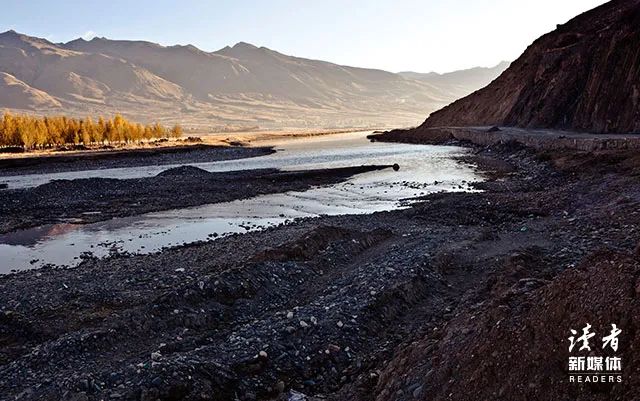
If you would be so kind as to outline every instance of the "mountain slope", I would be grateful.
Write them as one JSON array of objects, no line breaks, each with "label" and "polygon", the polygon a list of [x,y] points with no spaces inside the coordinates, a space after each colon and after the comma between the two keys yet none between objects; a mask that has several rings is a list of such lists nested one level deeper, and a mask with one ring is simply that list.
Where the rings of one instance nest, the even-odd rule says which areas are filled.
[{"label": "mountain slope", "polygon": [[535,41],[502,75],[486,87],[434,113],[424,123],[422,127],[492,125],[570,129],[601,133],[610,132],[640,132],[640,0],[614,0],[576,17]]},{"label": "mountain slope", "polygon": [[39,108],[43,109],[58,108],[61,104],[45,92],[33,88],[11,75],[4,72],[0,72],[0,104],[5,104],[10,103],[16,108],[22,109]]},{"label": "mountain slope", "polygon": [[90,41],[80,39],[61,45],[66,49],[91,53],[99,53],[128,60],[151,71],[155,74],[178,84],[205,102],[217,96],[244,95],[268,97],[286,101],[307,101],[324,102],[327,107],[335,106],[335,100],[353,101],[360,97],[387,96],[389,102],[398,97],[405,101],[414,99],[410,96],[415,96],[422,102],[446,103],[449,99],[447,94],[418,82],[384,71],[341,66],[331,63],[288,56],[263,47],[259,48],[250,44],[241,42],[232,47],[226,47],[214,53],[203,52],[192,46],[180,46],[164,47],[153,43],[140,41],[119,41],[97,38]]},{"label": "mountain slope", "polygon": [[225,81],[227,77],[241,73],[243,68],[232,60],[215,54],[203,52],[192,46],[179,46],[165,47],[154,43],[142,41],[134,41],[110,40],[103,38],[95,38],[90,41],[79,39],[59,45],[63,48],[90,54],[102,54],[125,60],[149,70],[166,80],[176,84],[198,97],[206,100],[210,94],[223,90]]},{"label": "mountain slope", "polygon": [[440,74],[434,72],[428,73],[404,72],[398,73],[403,77],[422,81],[446,91],[452,98],[460,98],[468,95],[479,88],[487,85],[509,67],[510,62],[504,61],[493,67],[477,67],[469,69]]}]

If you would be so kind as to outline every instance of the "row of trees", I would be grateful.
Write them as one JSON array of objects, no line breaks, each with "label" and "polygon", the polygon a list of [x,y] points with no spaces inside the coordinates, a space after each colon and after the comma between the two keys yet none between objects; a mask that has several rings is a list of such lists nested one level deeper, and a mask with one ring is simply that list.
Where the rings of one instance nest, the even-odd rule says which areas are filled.
[{"label": "row of trees", "polygon": [[68,145],[81,145],[132,143],[147,141],[158,138],[181,137],[182,129],[178,124],[169,130],[158,123],[147,125],[131,122],[119,115],[107,120],[100,116],[95,123],[91,118],[78,119],[61,116],[51,116],[39,117],[24,115],[15,115],[5,112],[0,120],[0,147],[14,146],[29,149],[58,147]]}]

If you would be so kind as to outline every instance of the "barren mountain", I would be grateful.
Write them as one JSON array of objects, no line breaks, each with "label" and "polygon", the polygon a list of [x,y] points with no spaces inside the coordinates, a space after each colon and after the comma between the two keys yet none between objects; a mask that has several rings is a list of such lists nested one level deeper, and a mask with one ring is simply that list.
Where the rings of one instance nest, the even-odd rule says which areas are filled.
[{"label": "barren mountain", "polygon": [[[23,99],[26,95],[19,97],[3,95],[0,107],[52,113],[51,108],[59,107],[57,112],[78,115],[122,112],[129,117],[145,121],[152,120],[179,121],[187,125],[221,128],[227,127],[258,126],[266,128],[299,127],[339,127],[413,125],[426,113],[446,105],[462,94],[450,81],[417,79],[379,70],[341,66],[327,62],[287,56],[272,50],[242,42],[215,52],[205,52],[193,46],[162,46],[151,42],[114,40],[98,38],[88,41],[78,39],[62,45],[10,31],[0,34],[0,71],[12,76],[39,96],[48,95],[48,102]],[[484,76],[461,82],[460,87],[475,89],[484,84]]]},{"label": "barren mountain", "polygon": [[610,132],[631,132],[640,131],[640,0],[615,0],[578,16],[537,40],[498,78],[486,87],[432,114],[424,123],[422,127],[498,125],[579,130],[601,133]]},{"label": "barren mountain", "polygon": [[108,96],[123,96],[172,100],[181,98],[182,94],[181,88],[125,60],[98,53],[85,53],[68,50],[42,39],[35,38],[10,31],[0,35],[0,71],[10,74],[35,88],[45,91],[50,95],[61,100],[71,100],[77,97],[102,101]]},{"label": "barren mountain", "polygon": [[433,72],[429,73],[405,72],[398,73],[402,76],[409,79],[413,79],[428,83],[445,91],[453,98],[460,98],[468,95],[480,88],[486,86],[508,68],[510,64],[508,61],[504,61],[493,67],[478,67],[441,74]]}]

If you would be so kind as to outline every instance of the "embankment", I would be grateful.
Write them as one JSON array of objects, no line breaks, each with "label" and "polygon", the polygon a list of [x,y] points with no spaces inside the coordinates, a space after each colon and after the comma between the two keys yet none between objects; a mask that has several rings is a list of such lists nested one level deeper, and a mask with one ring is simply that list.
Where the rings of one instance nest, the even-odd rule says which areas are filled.
[{"label": "embankment", "polygon": [[441,144],[452,140],[467,142],[483,146],[490,146],[509,143],[516,143],[537,150],[555,150],[568,149],[582,151],[621,150],[640,150],[640,134],[596,134],[544,129],[527,129],[512,127],[441,127],[433,128],[421,126],[413,129],[399,129],[369,136],[368,138],[381,141],[432,144]]}]

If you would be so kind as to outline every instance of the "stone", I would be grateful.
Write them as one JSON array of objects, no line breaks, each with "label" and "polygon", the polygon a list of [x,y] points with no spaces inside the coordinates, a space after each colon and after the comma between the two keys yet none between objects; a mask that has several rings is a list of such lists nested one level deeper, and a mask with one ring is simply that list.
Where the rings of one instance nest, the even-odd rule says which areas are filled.
[{"label": "stone", "polygon": [[413,390],[412,395],[414,399],[419,399],[421,396],[423,390],[423,386],[421,385],[420,385]]}]

